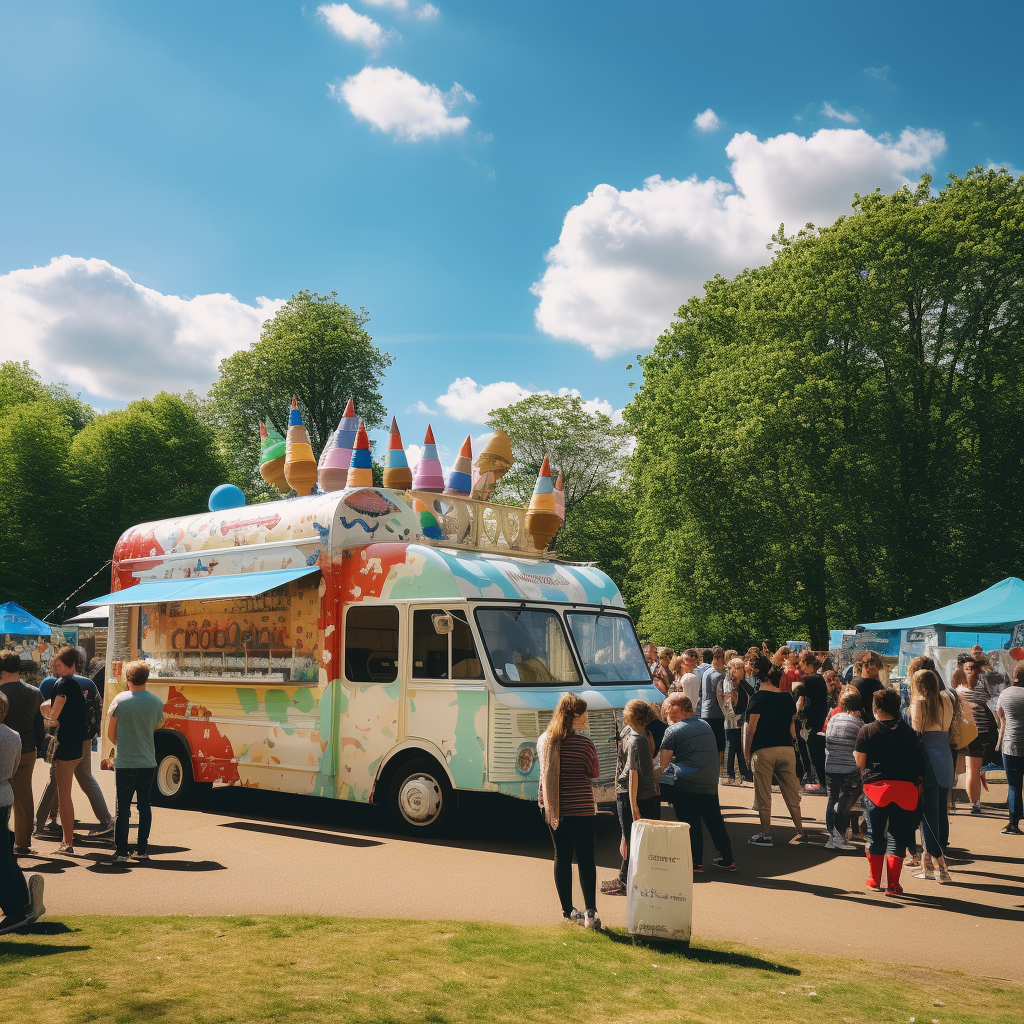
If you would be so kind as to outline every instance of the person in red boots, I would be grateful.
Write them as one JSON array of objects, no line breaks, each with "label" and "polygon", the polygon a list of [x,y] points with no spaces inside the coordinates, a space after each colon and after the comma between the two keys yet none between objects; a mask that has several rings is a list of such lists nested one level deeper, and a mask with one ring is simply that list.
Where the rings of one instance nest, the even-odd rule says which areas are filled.
[{"label": "person in red boots", "polygon": [[866,850],[871,872],[866,882],[868,889],[880,890],[884,862],[887,871],[886,896],[898,896],[903,893],[900,878],[907,847],[914,837],[921,786],[925,773],[925,756],[917,733],[900,718],[900,694],[894,690],[882,689],[873,693],[874,720],[861,728],[855,744],[854,755],[863,779],[863,801],[867,816],[868,840]]}]

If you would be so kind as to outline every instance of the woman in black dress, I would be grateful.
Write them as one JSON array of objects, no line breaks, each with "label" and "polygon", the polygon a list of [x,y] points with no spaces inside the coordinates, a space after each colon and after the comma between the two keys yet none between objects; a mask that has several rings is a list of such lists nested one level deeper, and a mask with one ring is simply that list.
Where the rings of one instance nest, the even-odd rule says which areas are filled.
[{"label": "woman in black dress", "polygon": [[58,804],[63,836],[63,841],[57,852],[73,856],[74,828],[75,817],[72,796],[72,785],[75,771],[83,755],[83,746],[86,736],[86,707],[85,696],[74,674],[74,666],[64,675],[61,671],[68,666],[55,658],[52,664],[53,674],[61,676],[52,691],[51,706],[46,719],[47,726],[57,728],[58,747],[54,759],[54,764],[58,793]]}]

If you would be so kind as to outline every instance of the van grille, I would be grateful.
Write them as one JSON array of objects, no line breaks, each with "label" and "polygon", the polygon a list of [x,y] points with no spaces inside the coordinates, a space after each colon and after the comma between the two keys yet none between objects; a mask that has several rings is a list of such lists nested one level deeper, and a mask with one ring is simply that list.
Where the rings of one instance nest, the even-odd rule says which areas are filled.
[{"label": "van grille", "polygon": [[515,767],[518,750],[518,744],[513,737],[512,713],[508,708],[497,706],[494,712],[492,741],[490,745],[491,763],[489,776],[491,781],[496,782],[513,781],[516,777]]},{"label": "van grille", "polygon": [[616,722],[614,708],[589,712],[588,734],[597,748],[600,771],[598,783],[607,783],[614,780],[617,761],[616,736]]}]

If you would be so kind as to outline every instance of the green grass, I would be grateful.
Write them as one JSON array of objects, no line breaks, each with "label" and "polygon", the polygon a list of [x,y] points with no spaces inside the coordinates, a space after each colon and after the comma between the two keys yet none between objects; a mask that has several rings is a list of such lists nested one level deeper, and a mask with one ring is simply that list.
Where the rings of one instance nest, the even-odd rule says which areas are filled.
[{"label": "green grass", "polygon": [[727,944],[696,944],[690,949],[638,943],[622,932],[597,934],[575,927],[529,928],[494,925],[296,917],[87,917],[40,924],[33,934],[0,938],[0,1018],[6,1024],[83,1024],[90,1021],[117,1024],[215,1024],[228,1021],[349,1022],[451,1024],[458,1022],[694,1022],[728,1024],[739,1021],[849,1024],[884,1022],[1021,1024],[1022,990],[1009,984],[981,981],[963,975],[847,960],[765,952]]}]

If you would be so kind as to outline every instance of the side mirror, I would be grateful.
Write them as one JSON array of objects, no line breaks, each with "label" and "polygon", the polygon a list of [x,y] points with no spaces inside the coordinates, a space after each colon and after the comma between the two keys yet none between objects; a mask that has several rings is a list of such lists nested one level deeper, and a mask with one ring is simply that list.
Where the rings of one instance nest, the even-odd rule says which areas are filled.
[{"label": "side mirror", "polygon": [[440,635],[452,634],[454,627],[453,617],[450,614],[432,614],[432,622],[436,633]]}]

